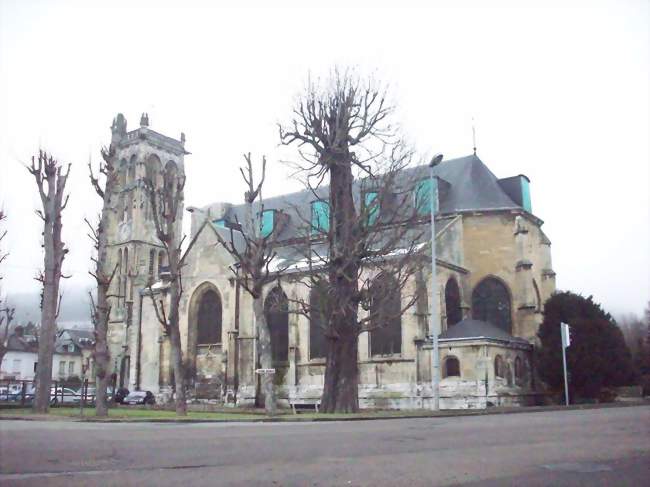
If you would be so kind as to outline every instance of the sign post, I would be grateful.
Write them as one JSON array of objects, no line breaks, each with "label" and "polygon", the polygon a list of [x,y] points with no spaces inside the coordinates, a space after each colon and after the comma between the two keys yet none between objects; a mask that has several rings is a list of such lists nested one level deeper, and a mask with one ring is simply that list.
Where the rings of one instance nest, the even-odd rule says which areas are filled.
[{"label": "sign post", "polygon": [[565,323],[561,323],[561,333],[562,349],[563,367],[564,379],[565,401],[565,405],[569,406],[568,380],[567,375],[566,352],[566,348],[570,346],[571,342],[570,335],[570,330],[569,325]]}]

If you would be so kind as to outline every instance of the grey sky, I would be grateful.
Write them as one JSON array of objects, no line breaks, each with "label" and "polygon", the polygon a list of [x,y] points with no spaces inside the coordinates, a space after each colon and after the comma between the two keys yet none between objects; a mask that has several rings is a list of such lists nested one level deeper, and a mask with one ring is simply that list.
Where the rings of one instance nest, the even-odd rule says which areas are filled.
[{"label": "grey sky", "polygon": [[88,187],[86,163],[90,154],[97,162],[101,145],[109,143],[109,124],[117,112],[124,112],[131,129],[137,127],[141,112],[148,111],[152,129],[178,138],[183,130],[188,138],[186,205],[200,205],[219,200],[242,201],[242,189],[237,171],[243,152],[266,153],[274,167],[267,188],[268,196],[299,188],[298,182],[287,180],[288,169],[274,162],[294,154],[278,148],[277,121],[287,120],[293,100],[309,73],[325,74],[332,65],[356,65],[389,84],[398,109],[396,118],[423,156],[442,151],[447,158],[470,154],[472,145],[471,120],[476,119],[478,155],[500,177],[523,173],[530,177],[534,213],[546,221],[544,228],[551,240],[558,287],[593,295],[611,312],[640,312],[650,298],[649,103],[648,1],[574,2],[432,2],[436,8],[419,9],[416,3],[401,2],[401,9],[384,8],[380,2],[328,2],[328,9],[301,7],[305,2],[273,3],[274,8],[206,8],[207,2],[105,2],[45,2],[0,0],[0,203],[8,213],[10,259],[3,270],[5,293],[38,289],[33,277],[42,264],[39,222],[33,211],[39,203],[32,178],[21,165],[42,146],[73,166],[70,204],[64,218],[65,239],[71,251],[64,266],[73,276],[65,287],[87,286],[90,248],[82,218],[94,216],[99,203]]}]

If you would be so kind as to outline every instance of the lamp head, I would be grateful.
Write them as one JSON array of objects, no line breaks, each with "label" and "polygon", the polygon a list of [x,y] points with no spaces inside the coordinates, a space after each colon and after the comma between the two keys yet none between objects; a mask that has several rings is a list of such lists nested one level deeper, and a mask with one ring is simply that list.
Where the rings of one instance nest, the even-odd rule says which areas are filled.
[{"label": "lamp head", "polygon": [[434,167],[440,164],[443,159],[443,154],[441,153],[437,153],[439,154],[434,155],[431,160],[429,164],[429,167]]}]

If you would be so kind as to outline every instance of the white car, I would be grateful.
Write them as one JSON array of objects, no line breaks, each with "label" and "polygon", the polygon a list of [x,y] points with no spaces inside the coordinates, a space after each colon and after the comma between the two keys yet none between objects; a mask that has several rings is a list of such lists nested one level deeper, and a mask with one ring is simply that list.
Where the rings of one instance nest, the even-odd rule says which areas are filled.
[{"label": "white car", "polygon": [[56,388],[52,387],[50,396],[52,405],[61,404],[68,404],[72,403],[75,404],[80,402],[81,398],[77,391],[69,388]]}]

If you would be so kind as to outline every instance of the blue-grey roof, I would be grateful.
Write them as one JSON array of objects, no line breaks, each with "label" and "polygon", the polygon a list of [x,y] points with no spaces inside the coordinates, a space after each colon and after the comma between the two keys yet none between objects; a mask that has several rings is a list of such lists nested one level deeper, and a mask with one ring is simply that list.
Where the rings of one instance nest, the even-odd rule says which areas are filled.
[{"label": "blue-grey roof", "polygon": [[[511,199],[499,183],[499,179],[489,169],[476,155],[468,156],[444,161],[434,168],[434,175],[441,179],[439,194],[439,215],[451,214],[466,211],[524,210],[521,206]],[[311,218],[311,203],[319,198],[327,200],[329,188],[323,185],[314,194],[310,189],[264,199],[264,208],[279,210],[288,215],[278,235],[278,240],[283,240],[303,236]],[[403,191],[410,191],[415,182],[429,177],[429,165],[421,165],[405,169],[396,184]],[[242,222],[244,218],[245,205],[232,205],[225,216],[229,220]],[[357,202],[360,198],[361,185],[357,179],[354,189]]]},{"label": "blue-grey roof", "polygon": [[514,337],[505,331],[487,322],[473,319],[465,319],[457,323],[448,327],[446,331],[438,336],[442,339],[456,339],[479,338],[484,338],[524,343],[528,343],[524,338]]}]

